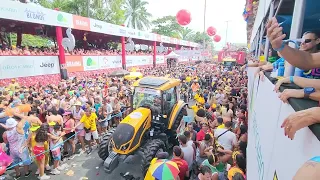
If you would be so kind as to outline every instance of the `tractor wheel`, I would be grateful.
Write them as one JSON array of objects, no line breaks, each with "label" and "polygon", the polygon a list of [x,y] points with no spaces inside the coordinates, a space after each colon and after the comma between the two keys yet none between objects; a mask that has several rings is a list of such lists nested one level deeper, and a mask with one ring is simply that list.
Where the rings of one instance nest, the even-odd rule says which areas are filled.
[{"label": "tractor wheel", "polygon": [[101,159],[104,160],[109,156],[109,153],[111,150],[112,149],[110,141],[115,130],[115,128],[113,128],[109,130],[108,133],[107,133],[101,138],[100,147],[98,151],[98,154]]},{"label": "tractor wheel", "polygon": [[162,140],[158,139],[154,139],[150,141],[144,146],[143,151],[141,155],[141,169],[144,177],[148,169],[153,158],[155,158],[158,152],[162,152],[166,151],[165,143]]}]

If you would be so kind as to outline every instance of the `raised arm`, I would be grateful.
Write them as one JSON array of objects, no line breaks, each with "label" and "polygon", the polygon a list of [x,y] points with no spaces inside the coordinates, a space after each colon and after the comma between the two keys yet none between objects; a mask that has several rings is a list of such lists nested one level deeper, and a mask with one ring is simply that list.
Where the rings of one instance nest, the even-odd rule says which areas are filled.
[{"label": "raised arm", "polygon": [[286,44],[282,50],[281,46],[282,48],[283,39],[287,36],[281,32],[283,28],[281,28],[275,17],[274,17],[268,22],[267,27],[267,36],[270,41],[272,46],[274,49],[278,49],[280,54],[282,55],[284,59],[294,66],[302,69],[307,70],[314,68],[319,68],[320,66],[320,53],[316,53],[312,54],[292,48],[287,45]]},{"label": "raised arm", "polygon": [[318,90],[320,90],[320,80],[318,79],[311,79],[295,76],[291,76],[293,77],[287,77],[278,81],[275,86],[275,91],[278,91],[281,84],[282,85],[284,83],[289,83],[291,82],[302,88],[308,87],[312,87]]}]

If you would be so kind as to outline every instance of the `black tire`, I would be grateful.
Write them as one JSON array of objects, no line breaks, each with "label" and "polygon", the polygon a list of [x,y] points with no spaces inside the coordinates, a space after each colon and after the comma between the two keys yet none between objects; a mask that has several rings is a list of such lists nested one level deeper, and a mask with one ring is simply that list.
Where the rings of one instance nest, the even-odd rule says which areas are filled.
[{"label": "black tire", "polygon": [[98,154],[100,158],[104,161],[109,155],[109,147],[110,141],[112,137],[112,135],[116,129],[114,128],[113,128],[109,130],[108,133],[105,134],[101,139],[102,139],[100,143],[100,147],[98,151]]},{"label": "black tire", "polygon": [[154,139],[150,141],[144,146],[141,156],[141,169],[144,177],[148,169],[153,158],[155,158],[158,151],[161,149],[164,151],[166,151],[165,143],[162,140],[158,139]]}]

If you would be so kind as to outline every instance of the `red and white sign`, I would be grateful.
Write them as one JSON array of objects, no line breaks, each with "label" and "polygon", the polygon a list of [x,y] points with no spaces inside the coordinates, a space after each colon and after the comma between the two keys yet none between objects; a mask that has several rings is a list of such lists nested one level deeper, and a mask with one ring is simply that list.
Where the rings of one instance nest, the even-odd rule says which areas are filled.
[{"label": "red and white sign", "polygon": [[90,19],[85,17],[73,15],[73,27],[76,29],[84,30],[86,31],[90,31]]}]

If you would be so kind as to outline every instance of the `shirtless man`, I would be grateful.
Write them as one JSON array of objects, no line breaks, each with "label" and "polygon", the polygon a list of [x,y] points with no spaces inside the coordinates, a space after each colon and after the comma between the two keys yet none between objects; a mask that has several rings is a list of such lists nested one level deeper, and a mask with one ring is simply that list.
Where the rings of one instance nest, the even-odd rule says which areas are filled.
[{"label": "shirtless man", "polygon": [[49,125],[53,123],[51,122],[57,123],[62,126],[63,124],[63,120],[62,116],[58,114],[58,113],[55,109],[51,109],[47,112],[50,114],[46,116],[47,122]]}]

